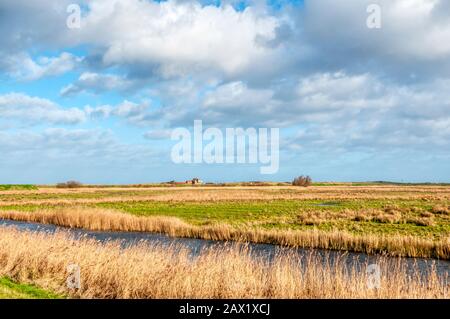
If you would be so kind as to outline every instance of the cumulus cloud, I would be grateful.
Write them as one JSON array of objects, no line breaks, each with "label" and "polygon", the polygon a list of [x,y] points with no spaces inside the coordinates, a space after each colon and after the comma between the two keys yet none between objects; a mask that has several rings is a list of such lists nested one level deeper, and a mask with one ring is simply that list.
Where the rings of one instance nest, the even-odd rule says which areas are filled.
[{"label": "cumulus cloud", "polygon": [[[20,130],[12,132],[0,132],[0,166],[9,168],[0,171],[0,178],[4,181],[27,183],[54,183],[72,179],[76,179],[87,183],[91,182],[116,183],[119,178],[123,182],[130,181],[130,176],[143,176],[152,166],[153,161],[161,155],[148,144],[134,144],[121,142],[118,137],[109,130],[97,129],[78,129],[48,128],[41,131],[33,132]],[[136,181],[143,182],[138,177]]]},{"label": "cumulus cloud", "polygon": [[63,74],[74,69],[77,65],[81,63],[82,59],[75,56],[69,53],[64,52],[56,57],[41,57],[36,61],[31,58],[28,54],[24,53],[17,54],[4,57],[1,63],[3,67],[9,75],[19,80],[28,81],[32,81],[40,79],[47,76],[55,76]]},{"label": "cumulus cloud", "polygon": [[[391,94],[401,94],[401,87],[390,88],[375,77],[368,74],[349,75],[344,72],[319,73],[306,77],[297,79],[285,85],[275,85],[264,88],[253,88],[241,81],[222,84],[208,91],[199,102],[200,107],[190,112],[200,114],[209,122],[239,125],[272,125],[278,127],[285,127],[300,124],[305,121],[320,120],[328,121],[338,114],[345,112],[353,114],[369,108],[380,110],[392,107],[393,103]],[[183,113],[177,114],[184,117]]]},{"label": "cumulus cloud", "polygon": [[19,131],[14,133],[8,132],[0,132],[0,149],[15,152],[30,152],[46,150],[58,150],[63,151],[62,154],[68,154],[65,152],[95,151],[95,149],[103,148],[112,143],[114,139],[111,132],[96,130],[74,129],[70,130],[62,128],[48,128],[40,132]]},{"label": "cumulus cloud", "polygon": [[168,77],[198,70],[205,71],[215,70],[220,73],[231,74],[242,72],[258,62],[273,60],[278,46],[270,46],[262,45],[263,40],[276,41],[278,27],[284,22],[264,11],[253,8],[248,8],[241,12],[229,5],[219,6],[204,6],[192,1],[181,2],[172,0],[161,2],[132,0],[128,1],[121,0],[107,1],[96,0],[88,3],[89,11],[83,20],[82,37],[84,41],[100,46],[104,51],[102,62],[107,65],[121,64],[156,65],[161,75]]},{"label": "cumulus cloud", "polygon": [[146,126],[154,123],[161,119],[158,115],[159,111],[152,108],[150,102],[144,101],[137,103],[126,100],[116,105],[104,105],[93,107],[87,105],[84,109],[86,115],[92,118],[100,118],[117,117],[125,120],[129,123],[139,126]]},{"label": "cumulus cloud", "polygon": [[[56,156],[60,158],[74,157],[74,156],[99,158],[99,157],[112,159],[122,157],[129,159],[137,159],[140,155],[145,161],[144,153],[149,155],[155,152],[147,145],[143,144],[129,145],[121,143],[111,131],[98,129],[77,129],[49,128],[39,132],[30,132],[26,131],[10,132],[0,132],[0,149],[5,152],[12,153],[28,153],[31,155],[50,153],[52,157]],[[135,154],[138,149],[140,154]],[[132,150],[136,152],[129,152]]]},{"label": "cumulus cloud", "polygon": [[269,89],[253,89],[241,82],[235,82],[222,85],[208,92],[200,103],[200,107],[185,113],[180,113],[178,108],[169,109],[163,114],[178,114],[175,120],[176,126],[183,122],[187,126],[192,124],[193,119],[203,119],[206,124],[221,127],[239,126],[250,127],[273,127],[290,128],[301,127],[294,139],[288,138],[290,146],[321,146],[325,149],[342,149],[381,150],[386,147],[428,148],[441,147],[448,141],[450,129],[449,124],[450,95],[447,89],[449,80],[436,80],[431,83],[412,85],[400,85],[366,74],[351,75],[344,72],[314,74],[305,78],[298,79],[287,93],[285,87],[273,87]]},{"label": "cumulus cloud", "polygon": [[33,2],[25,0],[2,0],[0,4],[0,10],[2,17],[0,24],[2,30],[8,29],[10,32],[4,33],[0,40],[2,44],[9,45],[0,47],[4,50],[23,49],[32,42],[42,41],[46,44],[51,44],[62,40],[59,36],[62,30],[61,25],[65,26],[66,16],[67,18],[66,9],[68,4],[77,1],[67,0],[53,1],[55,0],[42,0],[38,2]]},{"label": "cumulus cloud", "polygon": [[59,93],[63,96],[70,96],[82,92],[87,91],[91,91],[95,93],[101,93],[111,91],[125,91],[129,89],[133,86],[133,82],[116,75],[108,74],[101,74],[89,72],[83,72],[80,76],[76,82],[64,87]]},{"label": "cumulus cloud", "polygon": [[13,132],[0,132],[0,149],[4,155],[2,160],[23,157],[22,160],[28,161],[38,158],[47,158],[52,160],[72,158],[77,160],[93,158],[96,159],[102,158],[111,161],[128,159],[145,161],[157,153],[148,146],[148,144],[132,144],[128,145],[120,142],[116,135],[110,130],[96,129],[76,129],[54,128],[49,128],[36,132],[25,131],[21,130]]},{"label": "cumulus cloud", "polygon": [[[130,125],[153,130],[138,135],[151,140],[164,139],[172,126],[191,126],[194,119],[202,119],[205,125],[221,127],[280,127],[286,129],[284,148],[298,151],[363,152],[370,154],[387,150],[426,150],[448,152],[450,95],[448,89],[450,81],[450,6],[446,0],[305,0],[303,5],[289,7],[282,5],[274,11],[263,2],[249,1],[243,10],[238,10],[224,2],[220,5],[203,5],[197,1],[79,0],[84,5],[81,29],[71,30],[65,27],[67,1],[44,0],[39,5],[23,0],[5,0],[0,3],[0,29],[8,30],[0,40],[0,70],[16,79],[31,81],[75,70],[81,73],[72,83],[61,88],[61,96],[72,98],[83,91],[96,94],[80,97],[96,99],[83,109],[64,108],[46,99],[20,94],[0,95],[0,115],[2,119],[32,123],[75,124],[94,119],[117,117]],[[367,5],[379,3],[382,11],[382,29],[370,29],[366,27]],[[121,104],[101,99],[111,90],[127,96]],[[81,45],[86,56],[81,58],[66,52]],[[38,58],[49,54],[36,54],[44,50],[58,52],[53,56]]]},{"label": "cumulus cloud", "polygon": [[[448,75],[450,68],[449,56],[450,18],[445,0],[355,0],[343,1],[321,0],[306,0],[303,6],[283,8],[275,13],[265,5],[256,2],[242,10],[237,10],[226,3],[219,6],[203,5],[195,1],[175,1],[101,0],[79,1],[83,6],[82,28],[73,30],[66,27],[67,6],[71,1],[59,1],[45,0],[37,5],[24,0],[15,1],[5,0],[0,5],[0,10],[6,18],[1,20],[0,27],[9,31],[0,40],[0,51],[7,54],[23,52],[37,45],[53,48],[82,45],[89,46],[86,62],[105,67],[119,65],[127,68],[128,75],[138,77],[155,76],[166,78],[207,73],[210,78],[232,80],[251,80],[261,84],[261,75],[268,77],[284,76],[288,73],[311,73],[344,69],[359,72],[368,68],[373,72],[389,73],[393,76],[402,77],[409,75],[415,79],[435,73]],[[375,30],[367,29],[367,5],[378,2],[382,9],[382,28]]]},{"label": "cumulus cloud", "polygon": [[145,126],[153,123],[160,119],[158,111],[152,108],[150,102],[146,101],[142,101],[138,103],[125,100],[117,105],[108,105],[92,106],[88,105],[81,108],[75,107],[69,108],[65,108],[48,99],[30,96],[23,93],[9,93],[0,96],[0,119],[5,120],[9,123],[13,120],[24,124],[37,125],[63,124],[70,125],[80,124],[91,119],[105,119],[113,117],[126,120],[129,123],[140,126]]},{"label": "cumulus cloud", "polygon": [[[61,95],[68,96],[87,91],[99,94],[110,91],[124,92],[135,88],[137,78],[145,74],[171,80],[155,82],[148,89],[162,101],[161,109],[151,108],[148,103],[126,101],[118,105],[87,107],[82,111],[89,117],[107,117],[114,116],[126,119],[130,123],[142,126],[165,121],[170,125],[187,124],[200,117],[206,122],[227,125],[260,125],[285,127],[316,124],[325,127],[334,123],[364,123],[358,128],[384,127],[378,130],[394,132],[398,127],[405,132],[424,125],[432,133],[431,125],[443,126],[447,122],[440,123],[448,106],[448,97],[444,89],[449,73],[447,68],[450,52],[447,39],[450,28],[450,15],[443,13],[446,6],[443,0],[377,1],[382,9],[382,28],[376,31],[366,28],[367,6],[374,1],[349,0],[345,2],[328,0],[306,1],[304,7],[275,14],[264,5],[252,6],[240,11],[228,5],[205,6],[193,1],[112,1],[94,0],[86,3],[81,29],[76,32],[75,43],[93,46],[85,60],[86,66],[97,58],[104,67],[121,66],[126,74],[116,74],[88,71],[82,73],[76,81],[61,90]],[[28,72],[30,78],[59,73],[68,69],[70,55],[62,55],[51,60],[29,63]],[[260,67],[275,70],[270,77],[260,76]],[[213,76],[203,83],[198,78],[203,71]],[[408,121],[412,124],[386,125],[399,120]],[[62,45],[64,36],[57,36],[53,44]],[[287,72],[280,60],[293,63]],[[438,75],[434,80],[423,77],[432,73]]]},{"label": "cumulus cloud", "polygon": [[0,116],[2,120],[9,119],[32,124],[75,124],[80,123],[86,120],[86,116],[84,111],[77,108],[64,108],[53,102],[47,99],[29,96],[22,93],[10,93],[8,94],[0,95]]},{"label": "cumulus cloud", "polygon": [[[445,0],[398,0],[394,1],[384,0],[358,0],[342,1],[322,0],[314,1],[305,1],[305,9],[301,16],[305,39],[315,51],[319,60],[327,61],[326,67],[345,68],[349,70],[368,68],[373,72],[387,74],[401,78],[409,76],[420,78],[431,73],[448,75],[450,70],[450,45],[448,40],[450,36],[450,15]],[[369,4],[380,4],[381,10],[381,29],[370,29],[365,25],[368,14],[366,10]]]}]

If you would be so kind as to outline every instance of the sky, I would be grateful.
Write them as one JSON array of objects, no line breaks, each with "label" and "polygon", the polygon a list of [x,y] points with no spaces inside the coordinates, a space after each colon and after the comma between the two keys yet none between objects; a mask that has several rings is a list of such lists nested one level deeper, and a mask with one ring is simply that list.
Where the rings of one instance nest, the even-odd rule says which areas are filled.
[{"label": "sky", "polygon": [[[403,182],[450,182],[450,2],[445,0],[285,0],[255,1],[173,0],[163,1],[141,0],[0,0],[0,179],[0,183],[54,183],[73,179],[86,183],[149,183],[199,177],[209,182],[263,180],[288,181],[299,175],[307,174],[317,181],[354,181],[387,180]],[[259,164],[177,164],[170,158],[174,142],[170,135],[177,127],[192,129],[194,120],[202,120],[204,127],[227,128],[280,128],[279,170],[273,175],[261,175]],[[367,28],[367,6],[378,3],[381,12],[380,28]],[[67,10],[72,3],[82,8],[79,28],[69,27],[67,22],[73,11]]]}]

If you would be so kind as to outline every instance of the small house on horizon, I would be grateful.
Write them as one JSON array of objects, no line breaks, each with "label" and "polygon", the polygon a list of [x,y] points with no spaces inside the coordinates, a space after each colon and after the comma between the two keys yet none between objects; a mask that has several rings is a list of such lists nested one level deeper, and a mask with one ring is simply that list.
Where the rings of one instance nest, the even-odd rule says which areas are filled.
[{"label": "small house on horizon", "polygon": [[183,181],[185,182],[177,182],[173,180],[169,182],[167,182],[167,184],[176,185],[192,184],[193,185],[200,185],[204,184],[204,182],[198,178],[192,178],[194,179]]},{"label": "small house on horizon", "polygon": [[193,185],[199,185],[203,184],[203,181],[198,178],[194,178],[191,180],[186,181],[186,183],[191,183]]}]

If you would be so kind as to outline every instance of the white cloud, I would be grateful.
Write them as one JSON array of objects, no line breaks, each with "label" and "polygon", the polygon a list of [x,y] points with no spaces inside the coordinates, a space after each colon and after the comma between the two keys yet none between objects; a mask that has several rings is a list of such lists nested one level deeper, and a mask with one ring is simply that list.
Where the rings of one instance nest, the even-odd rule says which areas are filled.
[{"label": "white cloud", "polygon": [[171,120],[178,125],[182,120],[187,127],[195,119],[202,119],[205,124],[223,127],[241,126],[250,127],[280,127],[284,128],[303,127],[290,146],[302,143],[310,147],[314,145],[336,150],[344,148],[348,150],[353,148],[378,149],[385,147],[442,147],[450,137],[450,116],[448,112],[450,105],[449,80],[437,80],[427,84],[401,85],[386,81],[368,74],[350,75],[344,72],[315,74],[301,79],[287,91],[285,87],[272,87],[268,89],[249,88],[244,82],[235,82],[219,86],[205,95],[198,108],[193,108],[188,114],[180,112],[178,108],[166,109],[163,114],[174,116]]},{"label": "white cloud", "polygon": [[49,100],[37,97],[33,97],[22,93],[10,93],[8,94],[0,95],[0,117],[3,119],[9,119],[16,120],[32,124],[46,124],[50,123],[67,124],[74,124],[82,122],[86,120],[85,112],[77,108],[64,108]]},{"label": "white cloud", "polygon": [[206,94],[203,104],[205,109],[211,107],[215,108],[228,109],[230,108],[235,109],[242,107],[246,107],[263,108],[273,97],[273,91],[269,89],[253,89],[248,87],[241,81],[224,84],[220,86],[215,90]]},{"label": "white cloud", "polygon": [[103,105],[95,107],[87,106],[84,109],[86,115],[92,118],[99,118],[116,117],[124,119],[128,121],[129,123],[140,126],[144,126],[155,120],[154,115],[155,110],[152,109],[150,103],[146,101],[142,101],[141,103],[137,103],[126,100],[121,103],[113,106],[111,105]]},{"label": "white cloud", "polygon": [[[50,100],[44,98],[29,96],[22,93],[9,93],[0,96],[0,119],[7,120],[11,124],[11,120],[33,125],[66,124],[79,124],[90,119],[99,118],[99,119],[113,117],[124,119],[129,123],[140,126],[144,126],[158,119],[156,110],[151,108],[150,102],[144,101],[137,103],[126,100],[116,105],[108,105],[92,106],[88,105],[82,108],[65,108]],[[14,127],[9,124],[8,127]]]},{"label": "white cloud", "polygon": [[[79,1],[85,3],[81,29],[72,30],[65,27],[67,1],[45,0],[43,4],[32,4],[25,0],[16,1],[4,0],[0,7],[7,17],[19,17],[0,22],[0,28],[9,30],[0,41],[0,51],[5,56],[18,54],[36,46],[59,48],[81,45],[89,47],[88,60],[104,67],[115,65],[124,67],[131,76],[144,77],[156,76],[166,78],[205,75],[219,81],[223,80],[264,82],[267,77],[282,77],[291,74],[340,70],[382,72],[396,76],[408,73],[417,78],[435,72],[448,75],[450,70],[450,22],[449,7],[446,0],[352,0],[344,1],[322,0],[306,0],[304,6],[275,13],[265,5],[257,2],[243,11],[235,10],[231,5],[213,6],[203,6],[195,1],[175,1],[101,0]],[[378,3],[382,6],[382,29],[372,31],[366,27],[367,4]],[[66,90],[83,90],[81,83],[79,88],[76,84]],[[29,69],[41,73],[29,60]]]},{"label": "white cloud", "polygon": [[26,131],[0,132],[0,166],[6,169],[0,170],[0,179],[7,183],[55,183],[74,179],[86,183],[144,183],[167,178],[161,166],[170,161],[170,157],[164,153],[156,151],[149,142],[137,143],[124,143],[109,130],[99,129],[73,129],[49,128],[44,130],[35,132]]},{"label": "white cloud", "polygon": [[[450,3],[444,0],[306,0],[304,5],[288,10],[270,11],[266,5],[255,1],[250,8],[238,12],[230,6],[203,6],[194,1],[80,0],[85,4],[81,29],[71,30],[65,27],[67,1],[43,0],[38,4],[23,0],[3,0],[0,4],[0,29],[7,31],[0,40],[0,69],[18,79],[33,80],[74,70],[81,63],[83,73],[72,83],[61,90],[61,95],[69,96],[84,92],[96,93],[93,104],[82,109],[62,107],[51,101],[22,94],[0,95],[0,128],[15,121],[30,123],[75,124],[95,118],[117,117],[135,126],[155,128],[143,135],[149,139],[165,138],[169,127],[192,125],[194,119],[203,119],[205,124],[221,127],[240,126],[264,126],[288,128],[286,145],[298,150],[312,149],[318,152],[378,152],[388,149],[430,150],[434,153],[448,150],[450,95]],[[376,2],[382,6],[382,28],[377,31],[366,28],[367,4]],[[57,134],[82,145],[83,132],[48,132],[39,136],[51,141]],[[123,103],[108,105],[101,94],[110,91],[128,95]],[[80,45],[86,50],[86,57],[82,60],[65,52]],[[42,50],[59,53],[52,57],[37,58]],[[55,141],[54,150],[66,150],[65,145]],[[39,143],[33,143],[51,149],[52,145]],[[145,100],[155,99],[157,107]],[[108,139],[98,138],[108,144]]]},{"label": "white cloud", "polygon": [[273,40],[276,36],[276,30],[283,22],[263,10],[249,8],[241,12],[228,5],[222,7],[206,6],[190,1],[183,2],[170,0],[162,2],[129,0],[120,0],[108,1],[96,0],[88,3],[90,10],[82,21],[81,38],[85,41],[104,48],[103,62],[107,65],[116,64],[138,64],[157,65],[163,76],[179,75],[196,70],[206,70],[211,69],[228,74],[235,74],[247,69],[256,63],[273,59],[276,48],[261,45],[256,39]]},{"label": "white cloud", "polygon": [[170,139],[172,131],[171,129],[156,129],[154,130],[148,131],[143,134],[144,138],[151,140],[166,140]]},{"label": "white cloud", "polygon": [[66,52],[61,53],[59,56],[53,57],[48,57],[44,56],[40,57],[36,60],[34,60],[26,53],[22,52],[20,53],[6,55],[2,57],[1,68],[5,69],[10,76],[21,81],[34,81],[49,76],[57,76],[73,70],[81,63],[82,59]]},{"label": "white cloud", "polygon": [[[200,108],[202,116],[217,123],[226,123],[230,121],[236,124],[257,125],[272,125],[285,127],[299,124],[305,121],[320,120],[329,120],[339,114],[355,114],[369,108],[381,110],[392,107],[394,102],[391,95],[397,93],[384,86],[379,80],[368,74],[350,75],[342,72],[334,73],[320,73],[299,79],[291,85],[273,86],[266,88],[252,88],[243,82],[234,82],[221,85],[205,94]],[[395,87],[400,90],[397,94],[401,94],[401,87]]]},{"label": "white cloud", "polygon": [[76,42],[76,36],[66,26],[67,13],[66,8],[71,3],[79,3],[79,0],[42,0],[38,1],[20,0],[1,0],[0,5],[1,18],[0,21],[0,30],[7,30],[7,32],[2,32],[0,39],[0,52],[17,53],[31,48],[35,50],[54,48],[59,45],[72,44]]},{"label": "white cloud", "polygon": [[[450,41],[450,18],[448,0],[352,0],[344,1],[322,0],[305,0],[305,6],[275,13],[257,1],[243,11],[235,10],[231,5],[213,6],[203,6],[195,1],[190,1],[86,0],[75,1],[85,3],[81,29],[71,30],[65,26],[67,4],[72,1],[43,0],[38,5],[22,0],[4,0],[0,5],[0,10],[7,18],[0,20],[0,29],[8,30],[0,40],[0,53],[16,54],[37,47],[63,48],[69,46],[88,45],[91,60],[102,61],[105,66],[113,65],[128,66],[134,72],[165,77],[209,73],[211,77],[241,80],[253,77],[255,82],[261,72],[279,76],[312,69],[316,72],[326,67],[339,69],[365,67],[370,58],[370,67],[375,73],[381,65],[383,72],[397,72],[400,67],[403,72],[426,73],[427,69],[449,73]],[[382,8],[382,29],[372,31],[366,27],[367,5],[378,2]]]},{"label": "white cloud", "polygon": [[109,91],[124,91],[129,89],[133,86],[133,82],[116,75],[108,74],[101,74],[89,72],[84,72],[86,73],[82,73],[76,82],[65,87],[59,93],[63,96],[68,96],[76,94],[81,92],[88,91],[92,91],[95,93],[101,93]]},{"label": "white cloud", "polygon": [[[345,111],[358,112],[366,108],[375,108],[380,109],[392,107],[392,102],[390,98],[391,91],[377,79],[369,74],[349,75],[341,72],[335,73],[327,73],[315,74],[307,78],[302,79],[297,86],[295,104],[294,108],[303,113],[326,113],[335,111],[340,112]],[[398,87],[396,89],[402,89]]]},{"label": "white cloud", "polygon": [[36,158],[39,158],[41,163],[50,163],[55,166],[69,166],[71,162],[80,164],[85,163],[90,164],[93,159],[96,160],[102,159],[108,161],[109,166],[116,162],[123,163],[128,163],[128,161],[145,162],[150,158],[156,154],[148,144],[125,144],[119,141],[115,135],[109,130],[97,129],[79,129],[47,128],[42,131],[34,132],[26,131],[4,132],[0,132],[0,151],[3,155],[0,162],[4,163],[7,162],[11,165],[24,162],[35,166]]},{"label": "white cloud", "polygon": [[[448,74],[450,67],[449,61],[450,55],[450,20],[449,7],[446,0],[352,0],[344,1],[322,0],[306,0],[305,5],[305,11],[301,16],[301,24],[304,30],[305,39],[317,53],[317,57],[323,61],[329,61],[326,66],[331,67],[335,65],[339,68],[361,68],[368,67],[375,72],[393,73],[400,72],[404,75],[408,73],[423,73],[440,71]],[[370,29],[365,25],[368,14],[366,10],[369,4],[378,3],[381,8],[381,29]]]}]

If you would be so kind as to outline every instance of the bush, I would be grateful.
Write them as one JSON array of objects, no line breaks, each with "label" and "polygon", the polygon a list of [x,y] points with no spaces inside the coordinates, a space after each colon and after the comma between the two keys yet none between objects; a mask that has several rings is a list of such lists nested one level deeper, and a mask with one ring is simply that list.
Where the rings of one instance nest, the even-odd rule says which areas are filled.
[{"label": "bush", "polygon": [[434,206],[431,211],[433,214],[444,215],[450,215],[450,205],[449,207],[441,206]]},{"label": "bush", "polygon": [[293,186],[300,186],[307,187],[311,185],[312,184],[312,180],[311,177],[301,175],[303,176],[295,177],[292,183]]},{"label": "bush", "polygon": [[56,185],[58,189],[59,188],[75,188],[82,187],[82,183],[81,183],[77,181],[70,181],[63,183],[59,183]]}]

